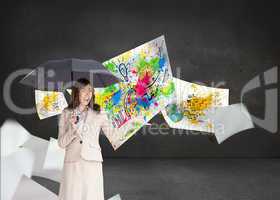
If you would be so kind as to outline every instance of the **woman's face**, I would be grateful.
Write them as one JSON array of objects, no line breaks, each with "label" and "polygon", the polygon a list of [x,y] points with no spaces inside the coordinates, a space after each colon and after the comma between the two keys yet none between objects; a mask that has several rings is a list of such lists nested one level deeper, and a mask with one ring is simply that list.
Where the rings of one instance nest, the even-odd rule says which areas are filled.
[{"label": "woman's face", "polygon": [[91,100],[92,98],[93,93],[93,89],[91,85],[88,85],[84,86],[84,87],[80,89],[79,94],[79,99],[80,105],[85,106],[87,106]]}]

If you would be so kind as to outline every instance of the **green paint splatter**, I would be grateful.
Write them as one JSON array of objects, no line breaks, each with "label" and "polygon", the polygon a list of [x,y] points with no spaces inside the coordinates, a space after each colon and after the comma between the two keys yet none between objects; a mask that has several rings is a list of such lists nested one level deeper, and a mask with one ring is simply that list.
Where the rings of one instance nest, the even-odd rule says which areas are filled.
[{"label": "green paint splatter", "polygon": [[169,81],[167,85],[161,88],[161,93],[165,96],[170,96],[175,90],[175,86],[173,81]]},{"label": "green paint splatter", "polygon": [[105,109],[106,111],[110,111],[114,108],[113,103],[112,101],[108,101],[110,102],[106,102]]},{"label": "green paint splatter", "polygon": [[113,62],[111,61],[107,61],[103,63],[103,64],[107,70],[108,70],[114,73],[117,72],[117,65]]},{"label": "green paint splatter", "polygon": [[153,92],[152,92],[155,97],[159,97],[161,93],[160,89],[161,88],[157,87],[155,88],[154,88]]},{"label": "green paint splatter", "polygon": [[145,58],[141,57],[138,62],[136,66],[138,75],[142,75],[145,70],[150,70],[154,73],[158,71],[160,66],[159,62],[161,58],[157,57],[150,59],[150,61],[147,61]]},{"label": "green paint splatter", "polygon": [[113,85],[107,86],[106,89],[105,87],[103,92],[102,95],[104,96],[111,95],[119,89],[116,84],[111,84]]},{"label": "green paint splatter", "polygon": [[[105,109],[106,111],[110,111],[114,108],[113,103],[111,100],[111,96],[117,91],[119,90],[119,89],[117,84],[113,84],[109,86],[105,88],[104,88],[103,92],[101,94],[101,99],[104,99]],[[108,100],[109,98],[109,102]]]},{"label": "green paint splatter", "polygon": [[134,125],[137,129],[138,128],[141,126],[141,123],[137,121],[135,123],[134,121]]},{"label": "green paint splatter", "polygon": [[143,71],[147,68],[148,64],[144,58],[140,58],[138,62],[137,67],[136,65],[138,75],[144,74],[143,73]]},{"label": "green paint splatter", "polygon": [[159,63],[160,60],[159,57],[154,57],[156,58],[152,58],[149,63],[150,64],[152,68],[154,73],[158,71],[160,66]]}]

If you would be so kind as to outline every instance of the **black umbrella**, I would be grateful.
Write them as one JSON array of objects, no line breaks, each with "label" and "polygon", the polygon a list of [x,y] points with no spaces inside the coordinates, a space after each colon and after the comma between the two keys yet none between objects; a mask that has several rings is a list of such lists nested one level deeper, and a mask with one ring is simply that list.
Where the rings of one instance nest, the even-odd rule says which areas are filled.
[{"label": "black umbrella", "polygon": [[42,90],[53,91],[63,91],[67,88],[71,87],[74,81],[80,78],[86,78],[90,80],[94,87],[104,87],[110,85],[114,83],[120,82],[120,80],[111,73],[105,69],[103,65],[99,62],[94,60],[85,60],[70,58],[72,59],[51,60],[44,63],[40,65],[24,77],[20,82],[21,83],[32,87],[36,89]]}]

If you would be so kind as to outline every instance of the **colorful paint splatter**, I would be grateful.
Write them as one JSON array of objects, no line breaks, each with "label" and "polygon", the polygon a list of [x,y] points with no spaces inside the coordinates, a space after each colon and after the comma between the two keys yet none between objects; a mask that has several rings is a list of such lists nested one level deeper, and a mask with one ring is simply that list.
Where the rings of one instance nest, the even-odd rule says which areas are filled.
[{"label": "colorful paint splatter", "polygon": [[167,107],[161,111],[166,121],[170,127],[175,128],[208,132],[213,132],[213,125],[209,118],[210,113],[209,112],[213,107],[226,106],[228,105],[229,93],[229,89],[224,89],[209,87],[204,86],[193,83],[187,82],[173,77],[173,80],[176,90],[175,94],[176,98],[173,102],[166,106]]},{"label": "colorful paint splatter", "polygon": [[117,128],[122,131],[118,131],[119,137],[114,139],[114,148],[116,149],[130,137],[170,102],[173,98],[175,88],[172,79],[172,74],[165,42],[164,37],[162,36],[111,59],[103,63],[106,68],[115,75],[123,80],[124,82],[112,85],[104,89],[100,97],[103,107],[112,123],[113,127]]},{"label": "colorful paint splatter", "polygon": [[52,116],[60,114],[64,108],[68,106],[68,105],[63,93],[61,92],[51,91],[47,91],[35,90],[35,98],[36,108],[38,115],[40,119],[44,119]]}]

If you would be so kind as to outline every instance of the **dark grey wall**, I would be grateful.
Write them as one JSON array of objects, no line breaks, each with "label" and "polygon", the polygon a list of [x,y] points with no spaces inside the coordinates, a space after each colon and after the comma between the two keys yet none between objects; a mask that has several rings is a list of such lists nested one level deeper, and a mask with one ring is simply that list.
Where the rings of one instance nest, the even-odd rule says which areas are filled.
[{"label": "dark grey wall", "polygon": [[[173,0],[164,2],[134,1],[109,3],[105,1],[84,3],[76,1],[76,3],[40,3],[28,1],[20,1],[2,7],[2,29],[1,46],[2,50],[1,69],[1,85],[10,73],[19,68],[34,67],[47,60],[73,57],[85,59],[91,58],[103,61],[163,34],[165,35],[174,76],[177,68],[181,67],[181,79],[189,81],[199,81],[211,86],[224,81],[223,87],[230,89],[230,104],[239,103],[241,88],[252,78],[280,63],[280,42],[279,13],[278,6],[267,1],[262,2],[241,0],[229,1],[182,1],[182,3]],[[147,157],[280,157],[280,135],[270,133],[259,127],[250,130],[244,131],[220,145],[212,142],[205,136],[191,136],[175,134],[161,135],[145,135],[143,130],[131,139],[115,153],[105,138],[101,138],[104,156]],[[1,102],[1,123],[7,118],[14,118],[24,125],[33,134],[47,139],[57,136],[56,117],[40,121],[36,115],[22,116],[12,112]],[[264,87],[246,94],[246,104],[250,112],[256,116],[263,117],[264,111]],[[13,99],[17,104],[28,107],[34,105],[34,96],[32,90],[14,82],[13,87]],[[152,123],[164,123],[163,117],[159,115],[153,119]],[[168,129],[171,134],[173,129]]]}]

